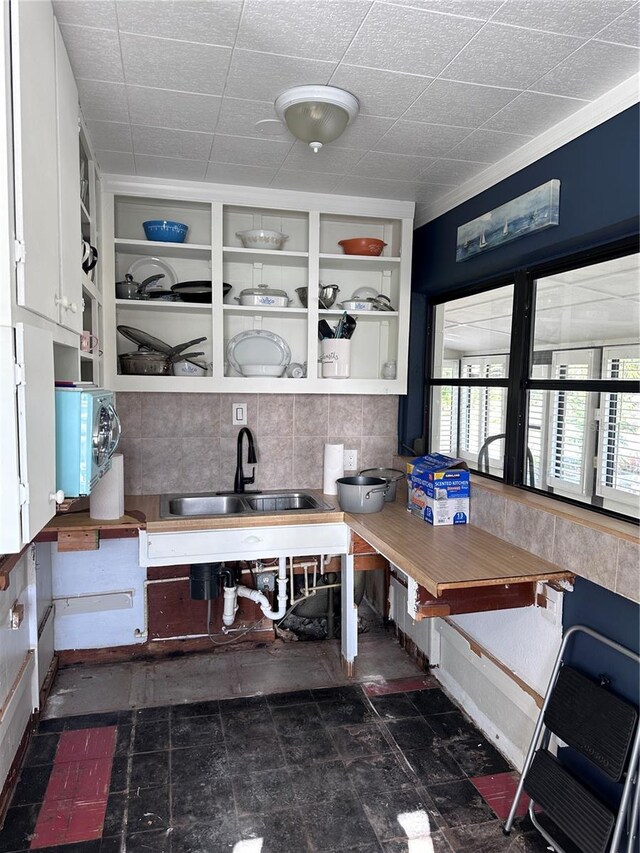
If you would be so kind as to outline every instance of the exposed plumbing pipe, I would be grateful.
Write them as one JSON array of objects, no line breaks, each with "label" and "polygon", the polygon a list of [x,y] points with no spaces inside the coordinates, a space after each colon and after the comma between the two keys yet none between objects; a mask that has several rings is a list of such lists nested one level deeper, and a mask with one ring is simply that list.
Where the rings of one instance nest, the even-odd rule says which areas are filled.
[{"label": "exposed plumbing pipe", "polygon": [[280,620],[286,612],[287,597],[287,581],[286,558],[282,557],[279,561],[277,582],[278,588],[277,596],[278,604],[278,610],[271,610],[271,604],[266,596],[258,590],[252,589],[242,585],[238,585],[234,587],[225,588],[223,597],[225,601],[223,619],[224,625],[229,626],[233,623],[237,609],[237,597],[246,598],[253,601],[259,605],[265,617],[272,620]]}]

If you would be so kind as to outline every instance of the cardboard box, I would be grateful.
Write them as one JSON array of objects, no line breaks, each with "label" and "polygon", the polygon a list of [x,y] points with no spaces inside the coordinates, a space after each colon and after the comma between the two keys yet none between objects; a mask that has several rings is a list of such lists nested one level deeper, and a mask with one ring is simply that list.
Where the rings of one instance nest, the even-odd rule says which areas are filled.
[{"label": "cardboard box", "polygon": [[469,523],[469,503],[470,487],[469,472],[466,463],[462,460],[434,453],[416,459],[408,464],[410,484],[408,511],[435,526],[463,524]]}]

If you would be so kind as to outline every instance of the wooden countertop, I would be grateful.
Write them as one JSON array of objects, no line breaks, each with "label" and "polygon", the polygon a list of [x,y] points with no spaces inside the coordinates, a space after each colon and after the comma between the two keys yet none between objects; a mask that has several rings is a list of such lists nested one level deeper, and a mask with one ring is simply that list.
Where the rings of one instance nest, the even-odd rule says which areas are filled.
[{"label": "wooden countertop", "polygon": [[566,579],[573,576],[557,566],[488,533],[473,525],[435,528],[408,513],[403,501],[386,503],[382,512],[370,514],[351,514],[340,511],[335,497],[313,492],[320,498],[334,507],[333,511],[273,515],[182,518],[178,519],[161,519],[159,515],[159,495],[128,496],[125,501],[126,516],[116,522],[102,522],[91,519],[87,512],[75,513],[71,512],[52,518],[39,538],[50,540],[56,538],[56,534],[99,529],[101,533],[126,536],[141,528],[151,533],[305,524],[345,523],[391,562],[438,598],[447,589]]}]

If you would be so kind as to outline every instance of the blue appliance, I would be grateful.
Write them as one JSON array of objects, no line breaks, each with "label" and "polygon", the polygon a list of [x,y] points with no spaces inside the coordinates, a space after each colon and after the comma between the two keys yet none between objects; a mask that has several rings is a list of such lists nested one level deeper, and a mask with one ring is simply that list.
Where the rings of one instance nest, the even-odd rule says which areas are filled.
[{"label": "blue appliance", "polygon": [[115,409],[113,392],[102,389],[69,388],[56,388],[55,395],[56,423],[56,489],[63,490],[65,497],[76,497],[89,495],[94,485],[111,468],[111,459],[118,445],[121,431],[120,422]]}]

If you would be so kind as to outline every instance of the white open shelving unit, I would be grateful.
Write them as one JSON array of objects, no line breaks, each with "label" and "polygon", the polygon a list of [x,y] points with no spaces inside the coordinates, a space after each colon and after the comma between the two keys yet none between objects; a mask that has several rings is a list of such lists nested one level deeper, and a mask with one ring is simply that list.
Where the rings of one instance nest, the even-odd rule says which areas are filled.
[{"label": "white open shelving unit", "polygon": [[[104,284],[104,384],[117,391],[159,391],[401,394],[406,393],[410,295],[410,268],[413,215],[413,203],[194,183],[107,176],[102,176],[101,280]],[[352,338],[351,377],[347,379],[322,379],[317,329],[320,318],[335,326],[343,311],[336,306],[330,310],[318,309],[319,283],[340,285],[337,302],[348,299],[358,287],[368,286],[389,297],[395,311],[350,312],[359,322]],[[205,377],[120,375],[118,355],[135,350],[135,345],[116,331],[119,324],[140,329],[173,345],[203,336],[208,340],[191,349],[202,350],[210,367]],[[123,280],[131,265],[141,258],[158,258],[172,266],[179,281],[212,280],[213,286],[212,304],[115,299],[115,282]],[[306,378],[267,378],[239,376],[225,360],[226,343],[238,333],[250,330],[267,330],[282,337],[291,349],[291,362],[307,363]],[[286,291],[291,301],[287,308],[241,306],[235,299],[243,289],[264,284]],[[149,219],[177,220],[190,226],[185,244],[146,241],[142,223]],[[270,228],[289,235],[282,250],[245,249],[235,232],[252,228]],[[351,256],[340,254],[339,240],[358,236],[382,238],[387,244],[381,257]],[[381,373],[384,362],[397,362],[396,380],[383,379]],[[295,289],[308,287],[308,309],[302,306]],[[231,291],[223,297],[223,282],[231,285]]]}]

